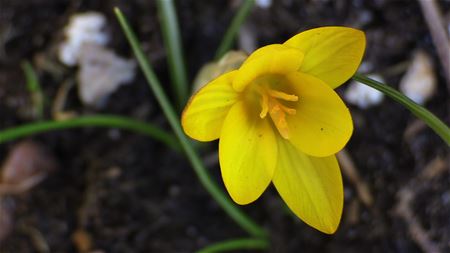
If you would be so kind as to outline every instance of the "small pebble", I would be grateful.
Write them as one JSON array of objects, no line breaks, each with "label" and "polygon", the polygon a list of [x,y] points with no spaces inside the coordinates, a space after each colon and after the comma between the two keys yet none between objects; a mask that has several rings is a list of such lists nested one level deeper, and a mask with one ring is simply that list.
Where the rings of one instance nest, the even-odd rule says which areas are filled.
[{"label": "small pebble", "polygon": [[106,172],[106,177],[109,179],[116,179],[121,176],[122,172],[122,169],[119,167],[114,166],[114,167],[109,168]]},{"label": "small pebble", "polygon": [[[349,85],[344,94],[344,99],[348,102],[357,106],[362,109],[366,109],[379,104],[384,100],[384,94],[364,84],[362,84],[356,81],[352,81]],[[368,77],[375,80],[380,82],[384,82],[383,78],[379,75],[368,75]]]},{"label": "small pebble", "polygon": [[270,8],[272,4],[272,0],[256,0],[255,4],[259,7],[265,9]]},{"label": "small pebble", "polygon": [[424,50],[419,50],[414,53],[411,65],[409,67],[406,73],[402,78],[400,82],[400,90],[408,97],[415,102],[422,105],[426,103],[436,92],[436,78],[431,58]]}]

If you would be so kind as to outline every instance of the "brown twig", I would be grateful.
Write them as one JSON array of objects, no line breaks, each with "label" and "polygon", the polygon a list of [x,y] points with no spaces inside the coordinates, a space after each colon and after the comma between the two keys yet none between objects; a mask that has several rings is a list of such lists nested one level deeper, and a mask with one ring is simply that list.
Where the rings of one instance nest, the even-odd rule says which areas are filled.
[{"label": "brown twig", "polygon": [[437,253],[441,252],[438,247],[438,246],[433,243],[428,234],[423,228],[415,216],[411,209],[411,205],[410,204],[415,195],[415,193],[408,186],[399,191],[398,195],[399,201],[396,207],[395,211],[397,215],[401,217],[405,220],[408,227],[409,232],[412,238],[420,247],[425,252],[430,252]]},{"label": "brown twig", "polygon": [[73,118],[77,116],[77,113],[73,111],[68,111],[64,110],[68,94],[72,87],[74,87],[75,83],[71,80],[65,80],[61,85],[58,90],[52,106],[52,115],[53,119],[58,120],[63,120]]},{"label": "brown twig", "polygon": [[0,196],[5,195],[14,195],[23,193],[29,190],[38,184],[46,178],[47,174],[48,173],[41,173],[32,176],[26,179],[25,179],[19,183],[13,184],[7,184],[0,182]]},{"label": "brown twig", "polygon": [[435,244],[431,239],[427,231],[422,226],[413,212],[411,207],[411,203],[416,195],[417,190],[416,186],[418,182],[428,181],[438,176],[442,173],[448,170],[446,160],[440,157],[438,157],[428,163],[428,164],[425,168],[418,176],[419,177],[413,179],[401,189],[398,192],[397,196],[399,200],[394,210],[397,215],[405,220],[409,232],[412,238],[424,252],[430,252],[437,253],[441,252],[438,245]]},{"label": "brown twig", "polygon": [[410,124],[409,124],[404,132],[403,137],[406,141],[410,142],[415,138],[418,133],[427,128],[426,124],[421,120],[417,119]]},{"label": "brown twig", "polygon": [[373,203],[373,198],[368,185],[360,176],[356,167],[352,159],[345,149],[340,151],[337,155],[337,157],[341,166],[342,173],[346,176],[349,181],[355,186],[358,197],[367,207],[371,207]]},{"label": "brown twig", "polygon": [[19,231],[29,236],[33,245],[34,246],[36,251],[42,253],[47,253],[51,252],[50,249],[49,245],[45,237],[44,236],[38,229],[28,225],[23,222],[20,222],[18,226]]},{"label": "brown twig", "polygon": [[9,235],[13,229],[14,225],[15,225],[14,214],[16,207],[13,203],[9,202],[4,198],[0,195],[0,249],[3,242]]},{"label": "brown twig", "polygon": [[444,26],[443,18],[438,6],[435,0],[418,0],[432,37],[433,41],[438,53],[439,58],[444,69],[444,74],[447,81],[447,87],[450,93],[450,42]]}]

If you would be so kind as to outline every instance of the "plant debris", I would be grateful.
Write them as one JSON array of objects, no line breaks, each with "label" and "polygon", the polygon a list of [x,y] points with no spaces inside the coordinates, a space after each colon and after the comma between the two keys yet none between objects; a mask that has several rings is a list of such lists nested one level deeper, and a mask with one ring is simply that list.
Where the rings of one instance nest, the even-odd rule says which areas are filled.
[{"label": "plant debris", "polygon": [[83,44],[79,62],[80,68],[77,75],[79,96],[84,104],[94,106],[101,107],[109,95],[117,89],[120,85],[128,83],[134,79],[134,74],[136,63],[132,60],[126,60],[119,57],[113,52],[101,46],[94,44]]},{"label": "plant debris", "polygon": [[9,194],[16,194],[21,193],[30,189],[43,180],[49,173],[57,168],[57,164],[54,157],[40,145],[31,141],[25,140],[15,145],[8,155],[2,167],[0,181],[0,195]]}]

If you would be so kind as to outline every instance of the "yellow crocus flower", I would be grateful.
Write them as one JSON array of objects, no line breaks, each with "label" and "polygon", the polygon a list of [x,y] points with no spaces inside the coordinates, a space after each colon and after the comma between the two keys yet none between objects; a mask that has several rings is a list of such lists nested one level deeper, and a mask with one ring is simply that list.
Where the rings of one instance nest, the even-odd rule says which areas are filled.
[{"label": "yellow crocus flower", "polygon": [[345,82],[355,73],[361,61],[365,47],[365,36],[363,32],[355,29],[343,27],[323,27],[305,31],[294,36],[283,44],[274,44],[263,47],[252,53],[238,69],[224,74],[209,83],[192,96],[182,115],[182,125],[186,134],[192,138],[201,141],[211,141],[219,138],[219,157],[222,177],[226,188],[234,202],[243,205],[255,201],[272,182],[283,199],[292,211],[307,224],[325,233],[334,233],[339,225],[343,206],[343,187],[339,166],[334,155],[343,148],[351,136],[353,129],[352,119],[348,109],[333,89]]}]

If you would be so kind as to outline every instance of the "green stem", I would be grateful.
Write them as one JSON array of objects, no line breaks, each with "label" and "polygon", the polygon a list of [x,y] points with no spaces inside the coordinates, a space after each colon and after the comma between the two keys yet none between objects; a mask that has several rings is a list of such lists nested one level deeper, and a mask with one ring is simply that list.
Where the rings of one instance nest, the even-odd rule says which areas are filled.
[{"label": "green stem", "polygon": [[38,77],[32,66],[28,61],[24,61],[21,66],[25,74],[27,90],[28,90],[31,96],[32,102],[38,119],[42,119],[43,118],[44,108],[44,99],[40,84],[39,83]]},{"label": "green stem", "polygon": [[367,85],[385,94],[391,98],[404,106],[420,119],[422,120],[431,128],[450,146],[450,131],[449,127],[433,114],[429,111],[423,107],[413,101],[401,93],[387,85],[379,82],[357,73],[352,78],[357,81]]},{"label": "green stem", "polygon": [[182,148],[190,162],[201,183],[210,194],[231,218],[235,221],[245,230],[250,234],[256,237],[265,237],[266,235],[265,231],[233,204],[229,198],[223,193],[219,187],[211,178],[198,155],[195,151],[190,142],[183,132],[177,115],[174,109],[171,105],[163,90],[159,81],[143,52],[141,47],[134,33],[131,29],[127,21],[119,9],[115,7],[115,12],[121,26],[130,44],[150,87],[155,95],[175,134],[178,138]]},{"label": "green stem", "polygon": [[91,116],[85,116],[59,121],[47,121],[31,123],[16,127],[14,127],[0,131],[0,143],[40,133],[47,132],[59,129],[66,129],[80,127],[91,127],[93,126],[98,127],[117,128],[129,130],[149,136],[164,143],[170,147],[178,150],[179,146],[178,142],[173,136],[157,127],[147,123],[124,117],[109,115],[95,115]]},{"label": "green stem", "polygon": [[269,245],[267,241],[266,240],[258,239],[253,239],[249,238],[251,239],[235,239],[217,243],[214,244],[206,247],[199,251],[196,252],[199,253],[209,253],[229,251],[242,250],[240,249],[253,250],[257,249],[266,250],[267,249]]},{"label": "green stem", "polygon": [[188,81],[185,64],[184,63],[181,41],[177,18],[173,0],[157,0],[158,14],[161,24],[163,37],[168,59],[170,75],[176,95],[179,108],[181,109],[187,100],[188,96]]},{"label": "green stem", "polygon": [[232,48],[232,45],[235,38],[242,24],[245,20],[247,16],[248,16],[254,5],[255,0],[244,0],[243,4],[240,7],[237,13],[234,17],[223,38],[216,52],[215,56],[215,60],[219,60],[228,51]]}]

